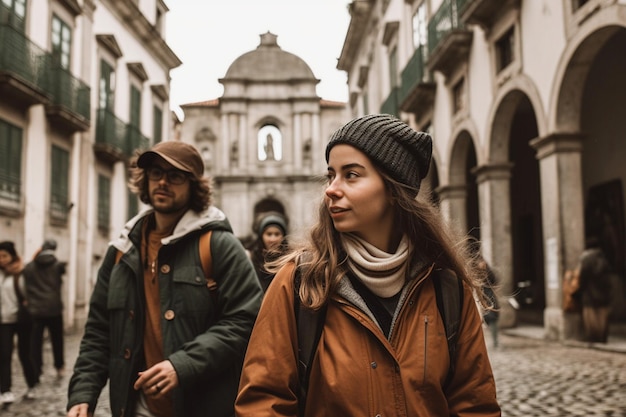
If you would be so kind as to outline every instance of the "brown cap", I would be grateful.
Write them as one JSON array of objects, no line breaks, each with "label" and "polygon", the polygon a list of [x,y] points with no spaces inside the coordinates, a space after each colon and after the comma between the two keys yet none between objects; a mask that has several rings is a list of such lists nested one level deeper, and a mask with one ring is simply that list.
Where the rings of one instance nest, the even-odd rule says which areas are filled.
[{"label": "brown cap", "polygon": [[140,155],[137,161],[137,167],[145,169],[151,166],[157,155],[176,168],[194,175],[199,178],[203,176],[204,168],[204,163],[199,153],[195,147],[184,142],[172,140],[158,143],[153,146],[150,150],[146,151]]}]

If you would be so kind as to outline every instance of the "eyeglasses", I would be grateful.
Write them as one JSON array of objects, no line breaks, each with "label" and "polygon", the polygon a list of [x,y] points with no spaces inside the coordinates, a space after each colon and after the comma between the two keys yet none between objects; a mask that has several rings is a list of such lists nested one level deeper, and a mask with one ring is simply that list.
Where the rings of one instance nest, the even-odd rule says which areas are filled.
[{"label": "eyeglasses", "polygon": [[188,175],[184,172],[176,169],[170,170],[166,170],[156,167],[152,167],[147,170],[147,175],[149,180],[154,181],[160,181],[163,177],[165,175],[167,181],[174,185],[180,185],[185,183],[188,179]]}]

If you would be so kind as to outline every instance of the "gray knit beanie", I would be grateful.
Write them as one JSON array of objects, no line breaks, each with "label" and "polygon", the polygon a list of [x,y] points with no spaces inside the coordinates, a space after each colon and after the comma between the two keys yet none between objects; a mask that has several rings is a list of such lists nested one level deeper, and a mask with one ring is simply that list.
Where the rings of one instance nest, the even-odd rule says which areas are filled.
[{"label": "gray knit beanie", "polygon": [[427,133],[415,131],[409,126],[392,115],[384,114],[373,114],[353,119],[335,132],[331,137],[326,149],[326,159],[328,163],[330,151],[336,144],[349,144],[363,152],[379,167],[397,181],[415,190],[417,196],[421,181],[427,174],[429,169],[432,151],[432,138]]}]

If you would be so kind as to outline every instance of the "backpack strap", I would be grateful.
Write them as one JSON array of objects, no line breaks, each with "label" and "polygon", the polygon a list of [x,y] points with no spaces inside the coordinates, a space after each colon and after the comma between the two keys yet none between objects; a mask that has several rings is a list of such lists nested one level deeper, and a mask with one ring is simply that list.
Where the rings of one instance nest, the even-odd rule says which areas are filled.
[{"label": "backpack strap", "polygon": [[211,297],[217,306],[217,283],[212,276],[212,259],[210,242],[212,233],[212,229],[201,235],[199,241],[199,252],[200,258],[207,283],[207,286],[211,294]]},{"label": "backpack strap", "polygon": [[446,269],[437,269],[435,278],[433,281],[435,289],[437,305],[440,314],[445,327],[450,363],[447,375],[443,387],[445,390],[455,372],[456,362],[456,346],[458,338],[460,324],[461,312],[464,300],[463,283],[452,270]]},{"label": "backpack strap", "polygon": [[310,371],[310,369],[324,325],[327,307],[326,304],[319,310],[314,310],[307,308],[301,308],[301,303],[299,292],[301,281],[301,270],[302,266],[298,265],[295,270],[294,275],[294,313],[296,320],[298,343],[298,365],[299,387],[298,404],[299,416],[304,416]]}]

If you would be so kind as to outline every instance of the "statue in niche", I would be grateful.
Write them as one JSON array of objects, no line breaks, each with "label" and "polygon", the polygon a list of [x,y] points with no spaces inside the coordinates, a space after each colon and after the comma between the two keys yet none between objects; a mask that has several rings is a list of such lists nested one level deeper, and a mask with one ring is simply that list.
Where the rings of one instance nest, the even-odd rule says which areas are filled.
[{"label": "statue in niche", "polygon": [[231,164],[234,166],[238,166],[239,154],[239,149],[238,140],[235,140],[231,145],[231,150],[230,154]]},{"label": "statue in niche", "polygon": [[303,160],[307,161],[311,161],[312,144],[311,138],[307,138],[309,139],[306,139],[303,145]]},{"label": "statue in niche", "polygon": [[275,160],[274,150],[273,139],[271,133],[268,133],[266,138],[266,142],[264,148],[264,150],[266,154],[266,160]]}]

